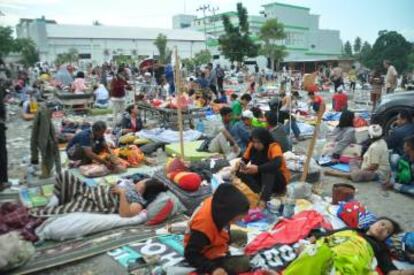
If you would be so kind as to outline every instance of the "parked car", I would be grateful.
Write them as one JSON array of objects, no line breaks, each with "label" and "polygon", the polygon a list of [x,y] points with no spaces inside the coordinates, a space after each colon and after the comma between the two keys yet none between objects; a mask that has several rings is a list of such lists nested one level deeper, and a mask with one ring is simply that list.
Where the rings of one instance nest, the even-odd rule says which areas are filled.
[{"label": "parked car", "polygon": [[391,129],[393,124],[396,120],[399,112],[404,109],[408,110],[414,116],[414,91],[408,91],[406,92],[399,92],[383,96],[373,112],[371,118],[371,124],[380,124],[383,128],[386,135],[389,131]]}]

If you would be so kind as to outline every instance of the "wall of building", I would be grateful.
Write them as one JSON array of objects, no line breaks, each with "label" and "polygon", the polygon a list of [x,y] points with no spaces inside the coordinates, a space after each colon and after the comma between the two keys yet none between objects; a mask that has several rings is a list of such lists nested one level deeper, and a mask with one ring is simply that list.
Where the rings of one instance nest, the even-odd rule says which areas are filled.
[{"label": "wall of building", "polygon": [[[87,61],[97,64],[110,60],[116,55],[129,55],[132,57],[158,55],[158,50],[154,44],[154,41],[157,34],[152,35],[154,39],[144,38],[146,39],[132,38],[139,36],[139,33],[131,34],[131,38],[122,38],[127,36],[122,36],[119,38],[95,38],[94,33],[90,33],[89,27],[75,26],[72,28],[83,28],[81,32],[82,36],[77,37],[76,35],[67,33],[68,26],[53,24],[53,32],[47,30],[50,25],[41,20],[35,20],[32,22],[24,22],[16,26],[16,33],[19,38],[31,38],[35,43],[39,51],[41,61],[55,62],[58,54],[66,53],[71,49],[76,49],[80,55],[86,56]],[[183,31],[181,39],[180,35],[175,35],[176,39],[169,39],[167,43],[167,47],[172,50],[177,47],[181,58],[186,58],[191,57],[198,52],[205,49],[205,41],[196,36],[194,41],[190,40],[194,32],[192,32],[185,36],[187,32]],[[120,28],[123,30],[129,31],[131,28]],[[53,34],[58,35],[54,38]]]}]

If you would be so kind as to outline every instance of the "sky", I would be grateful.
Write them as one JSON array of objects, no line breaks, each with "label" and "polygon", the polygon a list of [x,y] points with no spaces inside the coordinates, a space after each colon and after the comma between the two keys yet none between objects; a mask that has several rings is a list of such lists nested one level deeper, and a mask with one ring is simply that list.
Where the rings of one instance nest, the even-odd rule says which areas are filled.
[{"label": "sky", "polygon": [[[62,24],[91,24],[95,19],[105,25],[131,26],[165,28],[172,28],[172,16],[176,14],[191,14],[202,16],[202,12],[196,9],[208,3],[211,7],[219,7],[218,12],[232,11],[236,9],[237,0],[94,0],[0,0],[0,10],[4,15],[0,16],[0,24],[15,26],[21,18],[38,18],[43,15],[48,19],[53,19]],[[374,44],[380,30],[396,30],[405,36],[407,40],[414,42],[414,21],[412,14],[414,7],[414,0],[297,0],[281,0],[276,2],[310,7],[310,13],[320,15],[320,28],[340,30],[342,42],[347,40],[354,41],[356,36],[360,36],[362,40]],[[250,15],[258,15],[262,9],[261,5],[273,2],[272,0],[242,0]]]}]

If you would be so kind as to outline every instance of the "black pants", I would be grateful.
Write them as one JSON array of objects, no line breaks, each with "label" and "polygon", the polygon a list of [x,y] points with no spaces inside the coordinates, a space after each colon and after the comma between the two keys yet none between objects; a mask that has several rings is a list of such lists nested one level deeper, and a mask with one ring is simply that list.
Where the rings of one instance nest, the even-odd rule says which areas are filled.
[{"label": "black pants", "polygon": [[341,78],[333,80],[334,86],[334,91],[337,92],[338,87],[344,84],[343,81],[343,80],[344,79]]},{"label": "black pants", "polygon": [[271,173],[265,173],[253,175],[244,174],[239,172],[238,171],[237,175],[241,180],[243,182],[248,185],[251,190],[256,193],[261,193],[261,200],[266,201],[270,200],[270,198],[273,193],[278,194],[284,194],[286,191],[286,181],[283,175],[279,169]]},{"label": "black pants", "polygon": [[217,83],[218,89],[220,92],[224,90],[223,86],[224,78],[225,77],[218,77],[217,79]]},{"label": "black pants", "polygon": [[350,91],[351,89],[354,93],[356,86],[356,82],[351,82],[350,85]]},{"label": "black pants", "polygon": [[210,85],[209,87],[211,91],[215,94],[216,98],[218,98],[218,96],[217,87],[214,85]]},{"label": "black pants", "polygon": [[0,186],[4,183],[8,183],[8,160],[7,156],[6,139],[6,127],[4,123],[0,123]]}]

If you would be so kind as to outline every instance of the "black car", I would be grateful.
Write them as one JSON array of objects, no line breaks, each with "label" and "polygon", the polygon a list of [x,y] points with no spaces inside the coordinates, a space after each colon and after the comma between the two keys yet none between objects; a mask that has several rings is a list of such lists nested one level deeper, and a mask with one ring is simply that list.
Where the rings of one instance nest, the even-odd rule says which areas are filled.
[{"label": "black car", "polygon": [[398,113],[403,109],[407,110],[414,115],[414,91],[408,91],[406,92],[401,92],[385,95],[383,96],[373,112],[371,118],[371,124],[380,124],[383,128],[386,135],[392,126],[392,124],[396,121]]}]

